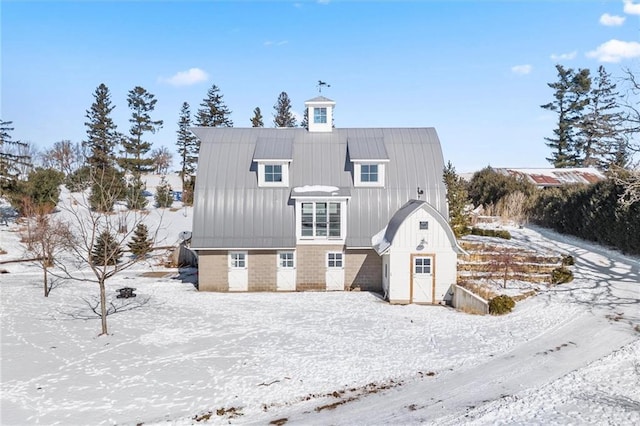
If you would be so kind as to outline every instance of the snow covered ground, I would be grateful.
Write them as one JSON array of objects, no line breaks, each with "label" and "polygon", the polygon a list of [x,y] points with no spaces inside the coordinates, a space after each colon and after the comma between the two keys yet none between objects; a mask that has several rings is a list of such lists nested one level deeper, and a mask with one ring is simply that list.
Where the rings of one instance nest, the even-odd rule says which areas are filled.
[{"label": "snow covered ground", "polygon": [[[72,282],[61,283],[47,299],[42,296],[41,273],[34,265],[9,263],[0,266],[9,273],[0,275],[1,365],[1,425],[46,424],[176,424],[411,424],[640,424],[640,260],[541,229],[512,229],[513,238],[541,251],[551,250],[572,254],[576,259],[574,282],[547,290],[518,304],[512,314],[501,317],[467,315],[441,306],[390,306],[374,294],[362,292],[255,293],[243,294],[198,293],[192,283],[193,271],[168,270],[150,263],[125,272],[107,283],[108,293],[116,306],[125,302],[115,298],[116,289],[126,285],[136,288],[138,307],[109,316],[109,336],[99,336],[100,321],[92,318],[88,304],[97,294],[97,284]],[[191,211],[166,210],[162,221],[168,242],[187,228]],[[0,227],[1,261],[23,255],[14,225]]]}]

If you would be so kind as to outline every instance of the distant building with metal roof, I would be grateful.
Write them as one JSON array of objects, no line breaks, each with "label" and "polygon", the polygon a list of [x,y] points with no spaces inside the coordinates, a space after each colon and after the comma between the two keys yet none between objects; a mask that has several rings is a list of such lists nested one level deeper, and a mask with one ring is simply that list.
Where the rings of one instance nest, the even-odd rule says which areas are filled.
[{"label": "distant building with metal roof", "polygon": [[365,289],[380,290],[383,276],[382,261],[373,248],[371,238],[387,225],[396,212],[411,199],[419,199],[427,203],[441,218],[448,218],[445,187],[442,179],[444,164],[440,142],[434,128],[332,128],[334,101],[321,96],[305,102],[309,115],[309,128],[220,128],[198,127],[191,129],[201,142],[194,198],[194,214],[192,248],[199,253],[199,286],[201,290],[226,291],[280,291]]},{"label": "distant building with metal roof", "polygon": [[541,188],[551,187],[555,187],[572,184],[592,184],[605,179],[604,173],[595,168],[587,167],[585,168],[499,168],[493,169],[498,172],[507,175],[525,178],[530,182]]}]

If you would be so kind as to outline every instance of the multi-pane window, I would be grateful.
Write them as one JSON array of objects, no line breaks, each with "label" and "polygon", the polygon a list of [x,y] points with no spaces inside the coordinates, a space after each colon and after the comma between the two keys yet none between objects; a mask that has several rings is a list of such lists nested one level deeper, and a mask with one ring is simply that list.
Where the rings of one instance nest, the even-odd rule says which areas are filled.
[{"label": "multi-pane window", "polygon": [[364,183],[365,182],[378,182],[379,179],[378,174],[378,164],[362,164],[361,166],[360,181]]},{"label": "multi-pane window", "polygon": [[279,267],[282,268],[293,268],[294,266],[294,253],[292,252],[280,252],[279,255]]},{"label": "multi-pane window", "polygon": [[342,268],[343,266],[343,253],[337,252],[331,252],[327,253],[327,267],[330,268]]},{"label": "multi-pane window", "polygon": [[303,202],[301,208],[301,237],[336,238],[341,238],[341,204],[333,202]]},{"label": "multi-pane window", "polygon": [[242,252],[232,252],[229,254],[230,258],[230,264],[231,268],[238,269],[242,269],[246,268],[246,253]]},{"label": "multi-pane window", "polygon": [[414,272],[417,274],[431,274],[431,258],[429,257],[415,257],[414,260]]},{"label": "multi-pane window", "polygon": [[314,123],[327,123],[327,108],[323,107],[319,108],[314,108]]},{"label": "multi-pane window", "polygon": [[268,164],[264,166],[265,170],[265,182],[282,182],[282,165],[268,165]]}]

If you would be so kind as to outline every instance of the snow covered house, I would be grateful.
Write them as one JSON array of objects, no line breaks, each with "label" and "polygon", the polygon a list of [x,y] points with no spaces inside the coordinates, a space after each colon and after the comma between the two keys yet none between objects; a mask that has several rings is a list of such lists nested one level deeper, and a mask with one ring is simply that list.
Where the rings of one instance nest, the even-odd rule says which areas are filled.
[{"label": "snow covered house", "polygon": [[192,247],[199,256],[199,289],[203,291],[288,291],[357,289],[384,292],[391,303],[437,303],[442,301],[449,286],[455,282],[457,245],[447,221],[446,190],[442,180],[443,158],[439,140],[434,128],[332,128],[334,101],[320,96],[305,102],[309,119],[309,128],[192,128],[201,143],[195,191]]}]

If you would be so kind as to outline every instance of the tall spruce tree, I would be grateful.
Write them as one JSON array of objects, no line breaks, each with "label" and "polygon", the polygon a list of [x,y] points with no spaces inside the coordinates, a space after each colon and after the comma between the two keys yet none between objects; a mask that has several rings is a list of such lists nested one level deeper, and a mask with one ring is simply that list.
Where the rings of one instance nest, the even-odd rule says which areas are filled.
[{"label": "tall spruce tree", "polygon": [[0,196],[6,191],[11,191],[16,184],[18,176],[20,173],[20,166],[30,165],[30,157],[19,153],[21,148],[27,147],[25,143],[18,141],[13,141],[11,133],[14,129],[11,125],[12,121],[4,121],[0,119]]},{"label": "tall spruce tree", "polygon": [[308,125],[309,115],[308,108],[305,108],[303,115],[303,118],[300,124],[300,127],[307,129],[308,129]]},{"label": "tall spruce tree", "polygon": [[582,150],[582,157],[581,166],[593,166],[603,170],[609,169],[611,165],[619,165],[620,162],[624,163],[624,148],[626,144],[622,127],[623,119],[618,103],[619,95],[613,82],[603,66],[599,66],[597,76],[594,76],[591,90],[589,94],[589,100],[582,119],[578,124]]},{"label": "tall spruce tree", "polygon": [[199,146],[199,141],[190,130],[191,124],[191,117],[190,106],[187,102],[183,102],[179,115],[177,135],[177,144],[181,167],[180,174],[183,191],[183,202],[190,204],[192,199],[189,182],[193,179],[197,166]]},{"label": "tall spruce tree", "polygon": [[86,145],[89,151],[88,161],[91,166],[102,170],[114,166],[115,162],[115,149],[119,141],[120,136],[117,131],[117,127],[111,117],[111,113],[115,107],[111,103],[111,96],[108,87],[104,84],[100,84],[94,94],[94,101],[85,116],[88,120],[85,124],[87,127],[87,137]]},{"label": "tall spruce tree", "polygon": [[230,118],[231,112],[225,104],[223,100],[223,96],[220,92],[220,89],[215,84],[207,91],[207,96],[200,105],[201,108],[196,112],[196,123],[198,126],[215,127],[233,127],[233,122]]},{"label": "tall spruce tree", "polygon": [[257,106],[254,110],[254,116],[250,119],[252,127],[256,128],[257,127],[264,127],[263,117],[261,113],[261,109]]},{"label": "tall spruce tree", "polygon": [[123,139],[122,144],[124,156],[119,159],[119,164],[124,170],[129,172],[138,177],[143,173],[153,170],[154,159],[147,156],[152,146],[151,142],[145,141],[143,136],[147,133],[154,133],[160,129],[163,124],[163,120],[151,120],[150,113],[154,111],[157,100],[155,96],[140,86],[137,86],[128,92],[127,103],[133,114],[129,120],[131,126],[129,131],[130,136]]},{"label": "tall spruce tree", "polygon": [[470,221],[468,213],[466,211],[466,207],[469,202],[468,194],[464,180],[458,176],[452,163],[448,161],[443,172],[443,180],[447,189],[447,198],[449,214],[449,222],[455,234],[458,238],[469,233],[469,227]]},{"label": "tall spruce tree", "polygon": [[540,107],[558,113],[557,128],[553,130],[554,137],[546,137],[547,144],[552,150],[552,156],[546,159],[557,168],[572,167],[579,166],[581,161],[580,157],[582,148],[577,134],[578,130],[578,124],[582,117],[583,110],[588,103],[588,94],[591,82],[588,69],[580,69],[577,73],[571,68],[565,68],[559,63],[556,67],[558,74],[558,82],[548,83],[549,87],[555,90],[554,95],[555,100]]},{"label": "tall spruce tree", "polygon": [[296,120],[291,110],[291,102],[286,92],[281,92],[278,98],[277,102],[274,106],[275,113],[274,116],[274,125],[279,128],[286,127],[296,127]]}]

